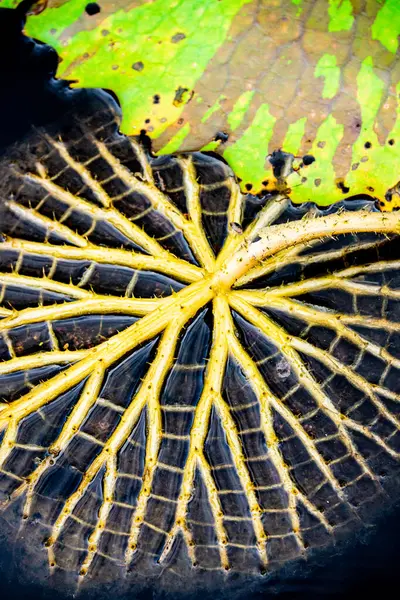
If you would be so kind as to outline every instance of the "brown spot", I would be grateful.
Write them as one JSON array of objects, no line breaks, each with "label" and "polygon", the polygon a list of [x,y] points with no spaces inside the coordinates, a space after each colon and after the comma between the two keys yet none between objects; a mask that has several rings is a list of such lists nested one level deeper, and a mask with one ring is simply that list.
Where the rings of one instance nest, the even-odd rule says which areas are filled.
[{"label": "brown spot", "polygon": [[174,106],[179,106],[183,104],[188,104],[191,100],[194,94],[194,90],[192,90],[189,95],[189,90],[190,89],[179,86],[175,92],[175,96],[173,102]]},{"label": "brown spot", "polygon": [[325,141],[320,141],[317,143],[317,147],[321,148],[321,149],[325,147],[326,143]]},{"label": "brown spot", "polygon": [[307,181],[307,177],[302,177],[301,180],[302,183],[305,183]]},{"label": "brown spot", "polygon": [[374,188],[370,186],[368,186],[367,189],[368,191],[373,192],[374,192]]},{"label": "brown spot", "polygon": [[319,178],[318,178],[314,180],[314,185],[317,187],[319,187],[321,183],[321,179]]},{"label": "brown spot", "polygon": [[363,163],[368,161],[370,159],[366,156],[362,156],[364,157],[360,157],[362,158],[360,159]]},{"label": "brown spot", "polygon": [[101,35],[105,37],[106,36],[110,34],[110,31],[105,29],[101,31]]},{"label": "brown spot", "polygon": [[175,34],[172,36],[171,41],[173,43],[177,43],[181,41],[186,38],[186,35],[184,33],[180,32]]},{"label": "brown spot", "polygon": [[357,170],[358,166],[359,168],[359,163],[354,163],[351,168],[353,171]]},{"label": "brown spot", "polygon": [[143,62],[139,61],[137,61],[132,65],[132,69],[133,69],[140,72],[141,71],[143,70],[144,66]]}]

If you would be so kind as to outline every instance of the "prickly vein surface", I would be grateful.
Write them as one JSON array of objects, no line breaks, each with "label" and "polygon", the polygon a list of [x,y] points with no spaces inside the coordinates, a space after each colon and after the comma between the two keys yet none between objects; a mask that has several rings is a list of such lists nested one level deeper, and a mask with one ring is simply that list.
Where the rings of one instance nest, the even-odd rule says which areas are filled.
[{"label": "prickly vein surface", "polygon": [[323,211],[307,205],[295,209],[285,197],[260,198],[242,195],[232,172],[224,163],[200,153],[150,158],[138,143],[117,133],[119,116],[100,98],[98,103],[56,129],[39,130],[1,162],[0,193],[2,201],[0,257],[0,488],[2,508],[35,550],[34,563],[80,585],[95,580],[180,574],[188,580],[207,572],[259,574],[335,540],[368,521],[378,507],[396,497],[400,447],[400,214],[380,212],[369,202],[342,203]]}]

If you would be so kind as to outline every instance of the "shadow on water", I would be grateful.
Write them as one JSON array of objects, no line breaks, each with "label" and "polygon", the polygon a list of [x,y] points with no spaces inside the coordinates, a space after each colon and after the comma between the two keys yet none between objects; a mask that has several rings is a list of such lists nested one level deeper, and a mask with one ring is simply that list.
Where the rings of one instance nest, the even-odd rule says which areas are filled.
[{"label": "shadow on water", "polygon": [[[379,593],[380,597],[388,598],[398,586],[400,550],[400,507],[398,506],[380,518],[375,527],[358,536],[344,545],[315,554],[306,562],[297,563],[268,578],[255,590],[250,586],[238,594],[223,591],[210,593],[202,592],[197,595],[201,600],[230,598],[253,598],[257,600],[268,598],[282,600],[309,600],[370,597]],[[77,102],[81,102],[90,92],[69,89],[65,82],[53,80],[58,60],[56,52],[45,45],[36,43],[23,35],[23,11],[0,9],[0,153],[12,143],[27,134],[32,126],[39,126],[58,119]],[[16,550],[4,539],[5,524],[0,517],[0,598],[6,600],[54,600],[55,592],[27,581],[20,571]],[[83,600],[100,600],[103,596],[109,600],[148,600],[167,600],[171,595],[155,590],[132,590],[128,596],[118,594],[117,586],[100,594],[98,589],[93,594],[85,593],[79,596]],[[72,598],[61,590],[56,591],[57,600]]]}]

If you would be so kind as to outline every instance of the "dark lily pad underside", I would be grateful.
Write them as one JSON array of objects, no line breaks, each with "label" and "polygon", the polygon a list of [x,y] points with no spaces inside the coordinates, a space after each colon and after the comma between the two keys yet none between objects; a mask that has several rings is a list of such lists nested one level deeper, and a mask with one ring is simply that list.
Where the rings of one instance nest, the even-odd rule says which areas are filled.
[{"label": "dark lily pad underside", "polygon": [[310,204],[295,208],[285,197],[242,196],[233,174],[223,162],[201,153],[151,158],[136,141],[118,134],[119,117],[104,96],[100,95],[56,127],[36,131],[2,160],[0,171],[0,401],[0,498],[6,520],[19,531],[17,544],[29,542],[28,561],[39,577],[81,585],[102,581],[143,581],[162,574],[167,586],[179,576],[199,584],[218,575],[229,578],[240,571],[256,577],[321,546],[327,545],[369,522],[378,509],[396,498],[400,447],[400,272],[399,213],[381,214],[370,201],[342,202],[323,211]]}]

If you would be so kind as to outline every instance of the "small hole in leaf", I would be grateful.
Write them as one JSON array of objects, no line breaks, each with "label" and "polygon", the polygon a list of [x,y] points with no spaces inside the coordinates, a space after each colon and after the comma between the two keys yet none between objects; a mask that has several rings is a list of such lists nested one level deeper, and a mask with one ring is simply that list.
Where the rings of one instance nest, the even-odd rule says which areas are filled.
[{"label": "small hole in leaf", "polygon": [[101,12],[101,8],[98,3],[93,2],[88,4],[87,4],[85,8],[85,13],[86,11],[87,15],[92,16]]},{"label": "small hole in leaf", "polygon": [[337,187],[343,192],[341,193],[347,194],[350,190],[350,188],[349,187],[345,185],[344,181],[341,180],[337,182]]},{"label": "small hole in leaf", "polygon": [[303,164],[306,166],[311,165],[316,160],[314,156],[310,155],[305,155],[303,158]]},{"label": "small hole in leaf", "polygon": [[364,146],[366,149],[372,148],[370,147],[372,146],[371,142],[369,142],[367,141]]},{"label": "small hole in leaf", "polygon": [[146,124],[150,123],[150,119],[148,117],[145,121]]},{"label": "small hole in leaf", "polygon": [[388,142],[389,145],[393,146],[395,144],[395,140],[394,139],[390,139]]},{"label": "small hole in leaf", "polygon": [[229,135],[226,133],[222,131],[218,131],[214,139],[216,141],[220,141],[223,143],[227,142],[229,138]]},{"label": "small hole in leaf", "polygon": [[250,191],[252,188],[253,187],[252,184],[248,183],[245,185],[246,190]]},{"label": "small hole in leaf", "polygon": [[160,95],[157,94],[153,96],[153,104],[159,104],[160,102]]},{"label": "small hole in leaf", "polygon": [[268,186],[269,181],[268,180],[264,180],[263,182],[262,180],[262,185],[264,186]]}]

